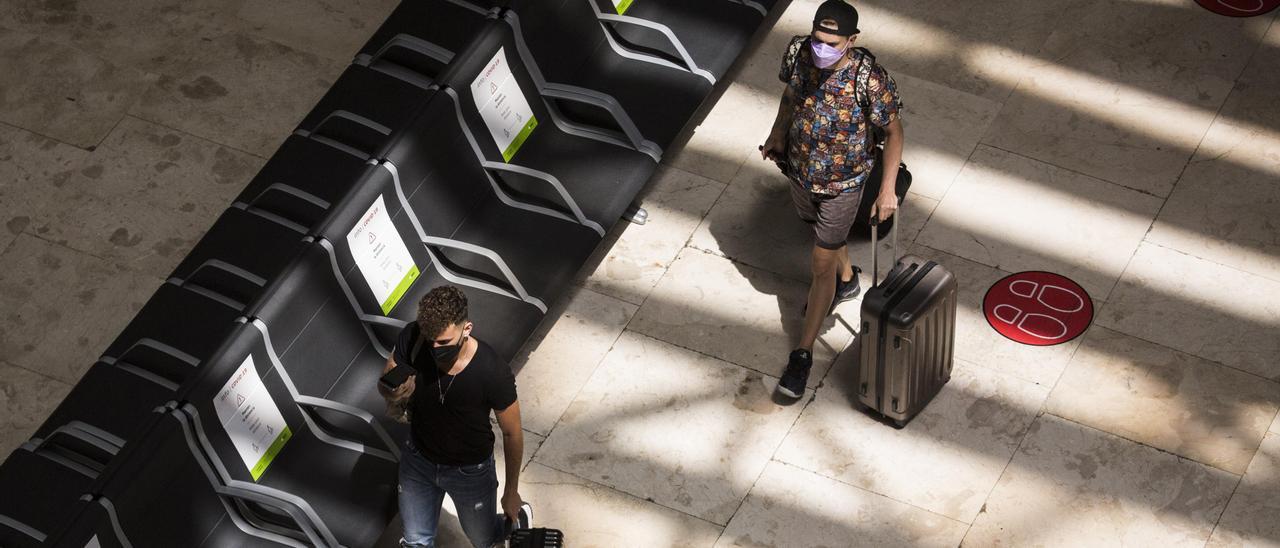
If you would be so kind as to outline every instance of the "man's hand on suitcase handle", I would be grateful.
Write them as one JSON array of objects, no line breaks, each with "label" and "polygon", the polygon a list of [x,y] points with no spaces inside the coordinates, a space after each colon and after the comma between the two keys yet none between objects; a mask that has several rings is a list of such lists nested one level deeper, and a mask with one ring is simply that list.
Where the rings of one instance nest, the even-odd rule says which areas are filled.
[{"label": "man's hand on suitcase handle", "polygon": [[881,192],[877,198],[870,211],[869,220],[871,225],[875,225],[888,219],[898,210],[899,204],[897,196],[891,192]]}]

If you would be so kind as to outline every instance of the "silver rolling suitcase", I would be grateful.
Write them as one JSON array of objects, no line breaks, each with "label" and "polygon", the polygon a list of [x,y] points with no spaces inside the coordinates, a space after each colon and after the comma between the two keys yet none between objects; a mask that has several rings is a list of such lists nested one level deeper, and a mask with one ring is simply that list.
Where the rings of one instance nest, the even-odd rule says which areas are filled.
[{"label": "silver rolling suitcase", "polygon": [[[897,259],[883,282],[878,282],[877,228],[872,224],[872,287],[867,290],[861,307],[861,350],[856,387],[859,401],[866,407],[902,428],[923,409],[950,379],[953,362],[957,300],[957,283],[952,273],[933,261],[910,255]],[[892,230],[893,254],[897,255],[897,222]]]}]

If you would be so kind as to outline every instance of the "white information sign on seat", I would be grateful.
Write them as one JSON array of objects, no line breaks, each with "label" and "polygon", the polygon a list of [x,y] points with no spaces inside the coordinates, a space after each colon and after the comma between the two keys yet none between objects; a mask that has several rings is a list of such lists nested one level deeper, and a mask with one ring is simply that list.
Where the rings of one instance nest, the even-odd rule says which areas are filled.
[{"label": "white information sign on seat", "polygon": [[503,48],[501,47],[471,85],[472,96],[480,113],[505,161],[509,162],[534,129],[538,123],[526,98],[511,70]]},{"label": "white information sign on seat", "polygon": [[288,426],[257,372],[250,355],[223,387],[216,397],[214,403],[219,420],[249,471],[254,481],[258,480],[292,435]]},{"label": "white information sign on seat", "polygon": [[420,274],[404,241],[392,222],[386,209],[383,195],[379,196],[347,236],[347,242],[357,266],[379,304],[384,315],[389,314]]}]

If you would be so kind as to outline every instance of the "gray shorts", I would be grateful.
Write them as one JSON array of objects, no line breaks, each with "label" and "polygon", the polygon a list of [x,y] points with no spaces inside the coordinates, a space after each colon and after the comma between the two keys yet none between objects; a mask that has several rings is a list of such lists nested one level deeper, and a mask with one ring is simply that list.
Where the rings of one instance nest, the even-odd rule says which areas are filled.
[{"label": "gray shorts", "polygon": [[795,180],[789,179],[793,201],[799,218],[813,226],[817,246],[830,250],[839,249],[845,245],[852,225],[858,212],[864,186],[860,185],[855,189],[836,195],[830,195],[814,193],[808,190]]}]

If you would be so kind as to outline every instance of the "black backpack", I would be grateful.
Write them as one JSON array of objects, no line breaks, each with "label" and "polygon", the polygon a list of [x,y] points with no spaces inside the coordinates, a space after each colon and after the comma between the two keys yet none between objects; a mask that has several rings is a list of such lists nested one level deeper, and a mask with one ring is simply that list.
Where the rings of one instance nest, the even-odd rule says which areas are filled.
[{"label": "black backpack", "polygon": [[[861,201],[851,229],[851,234],[865,235],[870,228],[870,213],[882,186],[881,175],[883,149],[886,136],[884,130],[868,121],[869,147],[873,148],[873,153],[878,161],[875,167],[864,182]],[[854,50],[864,55],[855,73],[855,96],[865,118],[870,108],[870,100],[867,95],[866,88],[870,70],[875,64],[875,55],[865,48],[859,47]],[[900,163],[894,190],[901,208],[904,203],[907,192],[912,182],[912,176],[905,163]],[[897,216],[896,214],[878,225],[878,237],[885,237],[893,226]]]}]

